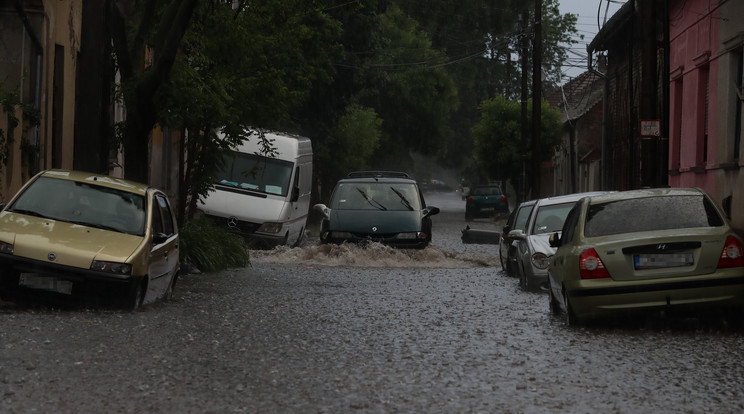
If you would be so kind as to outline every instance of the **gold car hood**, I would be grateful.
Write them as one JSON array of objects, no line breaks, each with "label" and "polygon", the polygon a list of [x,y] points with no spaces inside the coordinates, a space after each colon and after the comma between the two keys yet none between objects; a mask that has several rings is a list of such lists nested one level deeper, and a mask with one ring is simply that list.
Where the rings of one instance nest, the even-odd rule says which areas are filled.
[{"label": "gold car hood", "polygon": [[125,262],[143,242],[143,237],[59,221],[14,213],[4,212],[0,214],[0,241],[14,244],[14,256],[22,257],[56,264],[89,269],[93,260],[102,260],[118,262]]}]

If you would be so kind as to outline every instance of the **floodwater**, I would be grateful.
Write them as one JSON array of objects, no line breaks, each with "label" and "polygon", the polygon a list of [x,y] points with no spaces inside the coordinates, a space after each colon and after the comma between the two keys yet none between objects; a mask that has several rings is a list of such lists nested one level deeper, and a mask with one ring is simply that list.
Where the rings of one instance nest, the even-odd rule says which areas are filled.
[{"label": "floodwater", "polygon": [[442,213],[432,216],[433,224],[433,241],[426,249],[398,249],[374,243],[362,246],[346,243],[339,245],[319,244],[318,234],[309,233],[299,248],[282,247],[266,251],[251,251],[251,261],[257,263],[318,265],[327,266],[345,266],[367,268],[442,268],[449,269],[499,266],[498,245],[490,244],[466,244],[461,241],[462,231],[468,226],[473,229],[485,230],[499,232],[504,222],[504,218],[485,218],[464,222],[465,202],[457,192],[441,192],[439,193],[426,193],[427,205],[439,207]]},{"label": "floodwater", "polygon": [[0,307],[0,413],[90,413],[113,412],[182,413],[739,413],[744,411],[744,333],[716,320],[644,320],[630,326],[572,328],[549,313],[546,293],[521,292],[515,279],[502,274],[496,245],[463,244],[460,238],[464,227],[498,231],[504,220],[481,219],[465,223],[464,202],[456,193],[427,193],[427,203],[443,209],[435,218],[432,245],[424,250],[397,250],[380,246],[320,245],[312,234],[300,248],[253,251],[251,267],[181,277],[172,301],[152,304],[133,312]]}]

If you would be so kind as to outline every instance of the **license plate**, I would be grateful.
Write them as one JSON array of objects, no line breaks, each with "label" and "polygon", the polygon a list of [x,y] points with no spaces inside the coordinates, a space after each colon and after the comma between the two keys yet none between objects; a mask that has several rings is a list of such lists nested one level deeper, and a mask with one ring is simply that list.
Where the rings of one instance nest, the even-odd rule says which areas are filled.
[{"label": "license plate", "polygon": [[634,265],[636,270],[674,267],[691,266],[694,264],[693,255],[691,252],[685,252],[683,253],[653,254],[640,254],[634,256]]},{"label": "license plate", "polygon": [[483,212],[494,212],[495,209],[491,207],[487,208],[481,208],[480,211]]},{"label": "license plate", "polygon": [[32,273],[20,273],[19,285],[29,288],[45,290],[70,295],[72,292],[73,283],[72,282],[51,276],[42,276]]}]

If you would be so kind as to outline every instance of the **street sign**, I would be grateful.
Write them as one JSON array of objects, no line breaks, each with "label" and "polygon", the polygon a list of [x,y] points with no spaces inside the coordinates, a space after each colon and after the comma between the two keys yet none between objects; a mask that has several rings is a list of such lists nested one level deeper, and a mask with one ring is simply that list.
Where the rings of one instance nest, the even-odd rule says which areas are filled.
[{"label": "street sign", "polygon": [[640,136],[645,137],[660,137],[661,133],[660,126],[660,120],[640,120]]}]

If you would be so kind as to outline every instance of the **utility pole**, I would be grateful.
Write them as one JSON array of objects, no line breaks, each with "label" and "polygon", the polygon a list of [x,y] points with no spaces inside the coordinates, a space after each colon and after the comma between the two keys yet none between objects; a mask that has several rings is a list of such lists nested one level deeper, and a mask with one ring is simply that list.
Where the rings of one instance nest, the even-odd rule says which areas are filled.
[{"label": "utility pole", "polygon": [[542,15],[542,0],[535,0],[535,9],[533,39],[533,81],[532,126],[532,198],[540,198],[541,164],[540,150],[541,140],[541,99],[542,53],[542,29],[541,25]]},{"label": "utility pole", "polygon": [[523,10],[520,15],[520,28],[521,34],[520,43],[521,77],[521,142],[522,168],[519,192],[520,191],[519,201],[527,200],[527,181],[526,166],[529,143],[528,139],[529,135],[528,112],[528,63],[529,41],[527,34],[528,30],[529,10]]},{"label": "utility pole", "polygon": [[[657,108],[658,97],[657,66],[656,17],[656,2],[651,0],[641,0],[639,6],[642,50],[640,119],[657,120],[661,118]],[[658,144],[660,137],[641,137],[640,146],[641,150],[638,159],[640,163],[640,187],[658,187],[661,179],[657,176],[658,169],[656,165],[659,161],[657,154]]]}]

